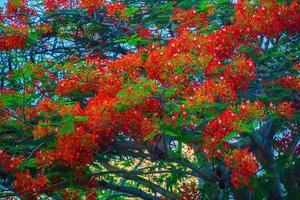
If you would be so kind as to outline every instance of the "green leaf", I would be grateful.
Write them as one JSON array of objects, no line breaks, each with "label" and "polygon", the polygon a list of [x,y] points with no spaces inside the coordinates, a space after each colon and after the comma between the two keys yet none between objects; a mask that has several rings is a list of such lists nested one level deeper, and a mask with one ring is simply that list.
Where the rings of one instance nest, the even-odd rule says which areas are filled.
[{"label": "green leaf", "polygon": [[235,131],[232,132],[225,136],[222,140],[227,142],[236,137],[238,133]]},{"label": "green leaf", "polygon": [[121,90],[118,94],[119,97],[122,97],[126,95],[126,90]]},{"label": "green leaf", "polygon": [[274,51],[273,53],[272,51],[272,56],[281,56],[285,55],[285,52],[283,51]]},{"label": "green leaf", "polygon": [[166,112],[170,115],[171,115],[177,112],[180,112],[180,108],[179,108],[178,104],[172,101],[167,102],[165,103],[165,107],[164,108]]},{"label": "green leaf", "polygon": [[205,108],[213,108],[221,106],[221,104],[215,103],[205,103],[200,105],[202,106],[200,107]]},{"label": "green leaf", "polygon": [[62,127],[59,131],[60,134],[65,135],[63,134],[68,134],[74,131],[75,130],[74,123],[73,119],[71,115],[66,115],[65,119],[63,121],[64,125]]},{"label": "green leaf", "polygon": [[182,135],[182,141],[186,143],[190,143],[194,141],[194,142],[199,140],[203,137],[201,135],[197,135],[193,136],[185,134],[186,135]]},{"label": "green leaf", "polygon": [[178,137],[179,135],[176,133],[170,130],[164,130],[164,133],[167,135],[174,137]]},{"label": "green leaf", "polygon": [[116,43],[126,43],[128,40],[129,39],[128,36],[125,36],[121,37],[118,39],[113,41]]},{"label": "green leaf", "polygon": [[156,132],[151,134],[150,134],[145,137],[144,136],[144,141],[147,141],[152,139],[159,133]]},{"label": "green leaf", "polygon": [[125,11],[125,16],[128,18],[130,18],[134,16],[139,9],[138,7],[134,6],[130,6],[126,8]]},{"label": "green leaf", "polygon": [[74,117],[75,121],[80,122],[85,122],[89,119],[85,116],[76,116]]},{"label": "green leaf", "polygon": [[170,88],[170,89],[164,91],[163,93],[163,97],[166,98],[171,98],[175,96],[175,92],[174,88]]},{"label": "green leaf", "polygon": [[29,36],[30,39],[33,40],[37,40],[40,36],[40,34],[38,33],[30,33]]},{"label": "green leaf", "polygon": [[22,0],[12,0],[10,1],[11,3],[14,7],[22,7],[23,5],[23,4]]},{"label": "green leaf", "polygon": [[177,156],[181,156],[182,154],[183,142],[180,140],[178,140],[178,148],[176,152]]},{"label": "green leaf", "polygon": [[10,107],[14,107],[16,105],[22,105],[23,99],[23,95],[19,93],[14,93],[16,94],[4,94],[0,96],[2,101],[5,106]]},{"label": "green leaf", "polygon": [[133,45],[134,46],[141,42],[143,40],[137,36],[139,35],[137,34],[135,34],[129,38],[128,43],[129,45]]},{"label": "green leaf", "polygon": [[20,167],[21,169],[32,168],[36,168],[37,166],[37,165],[34,160],[36,160],[34,158],[30,158],[29,160],[24,161]]}]

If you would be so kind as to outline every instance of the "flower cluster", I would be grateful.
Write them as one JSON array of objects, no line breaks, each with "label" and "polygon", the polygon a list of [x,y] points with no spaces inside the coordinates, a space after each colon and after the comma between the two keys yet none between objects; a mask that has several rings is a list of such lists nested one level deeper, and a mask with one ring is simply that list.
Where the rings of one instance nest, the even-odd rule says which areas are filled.
[{"label": "flower cluster", "polygon": [[277,108],[277,111],[279,114],[280,115],[290,120],[291,120],[295,112],[295,108],[293,108],[292,102],[288,102],[284,101],[285,102],[280,102]]},{"label": "flower cluster", "polygon": [[119,2],[115,2],[117,3],[110,3],[105,5],[106,9],[107,16],[112,17],[120,16],[123,20],[127,20],[125,11],[126,7],[125,3]]},{"label": "flower cluster", "polygon": [[12,35],[10,36],[0,35],[0,51],[9,51],[13,49],[24,49],[26,46],[26,38],[20,35]]},{"label": "flower cluster", "polygon": [[230,66],[226,66],[225,70],[224,71],[224,77],[227,81],[227,82],[231,84],[235,91],[239,89],[244,90],[244,92],[247,88],[248,90],[249,80],[255,80],[255,65],[252,59],[250,58],[247,59],[245,55],[241,55],[234,58],[233,57],[233,62]]},{"label": "flower cluster", "polygon": [[7,172],[14,172],[22,163],[24,159],[24,157],[22,155],[17,157],[13,157],[11,156],[3,150],[0,150],[0,165],[6,173]]},{"label": "flower cluster", "polygon": [[36,25],[36,30],[40,32],[38,33],[45,34],[50,33],[52,30],[53,29],[51,25],[46,23],[41,23]]},{"label": "flower cluster", "polygon": [[28,6],[28,0],[20,0],[16,1],[12,0],[9,0],[7,4],[7,8],[5,14],[5,18],[11,21],[20,25],[25,25],[28,20],[29,20],[29,16],[34,16],[36,13],[36,11]]},{"label": "flower cluster", "polygon": [[239,107],[239,111],[241,111],[238,113],[239,119],[240,120],[259,119],[263,119],[265,115],[265,106],[262,102],[258,101],[256,101],[252,103],[249,101],[245,101],[247,102],[242,102]]},{"label": "flower cluster", "polygon": [[73,190],[65,189],[63,192],[63,199],[66,200],[75,200],[79,199],[79,194],[78,190]]},{"label": "flower cluster", "polygon": [[76,9],[74,8],[87,9],[88,11],[89,14],[97,9],[98,9],[104,5],[104,0],[80,0],[75,3],[71,1],[65,0],[46,0],[44,4],[46,11],[50,12],[51,11],[56,11],[60,9]]},{"label": "flower cluster", "polygon": [[93,149],[97,151],[99,142],[97,135],[93,134],[89,134],[82,128],[77,128],[76,130],[68,135],[59,135],[57,138],[57,142],[56,149],[43,152],[38,152],[36,158],[36,162],[42,167],[50,166],[54,163],[61,164],[67,166],[73,167],[78,166],[82,167],[91,162],[94,157],[93,153]]},{"label": "flower cluster", "polygon": [[195,27],[198,29],[205,27],[208,25],[207,15],[204,13],[197,13],[197,11],[193,8],[189,10],[184,10],[180,9],[174,10],[174,14],[172,18],[170,19],[173,21],[180,23],[182,27],[181,28]]},{"label": "flower cluster", "polygon": [[249,185],[249,177],[253,176],[257,171],[259,166],[254,155],[250,153],[248,149],[238,150],[240,149],[236,149],[232,151],[232,154],[228,154],[225,158],[224,162],[225,162],[227,168],[232,168],[231,181],[235,188],[238,188],[245,184],[245,186]]},{"label": "flower cluster", "polygon": [[[157,127],[155,121],[151,115],[151,113],[144,114],[148,111],[151,111],[151,109],[159,109],[159,107],[154,105],[152,101],[142,101],[143,106],[138,105],[122,110],[116,109],[115,106],[118,101],[118,98],[113,98],[103,97],[102,95],[98,95],[93,101],[89,101],[88,105],[86,109],[86,114],[88,117],[88,121],[89,127],[93,127],[91,131],[99,135],[102,144],[106,144],[110,142],[114,136],[118,133],[124,134],[129,136],[133,136],[137,139],[141,139],[145,136],[154,132],[157,131]],[[155,104],[158,101],[154,101]]]},{"label": "flower cluster", "polygon": [[230,108],[226,110],[223,113],[218,115],[205,126],[204,133],[204,144],[202,148],[203,151],[209,160],[210,157],[217,157],[224,156],[224,151],[219,150],[221,144],[224,147],[225,144],[223,140],[225,136],[226,136],[230,133],[235,129],[237,128],[236,123],[238,117]]},{"label": "flower cluster", "polygon": [[143,39],[151,39],[153,36],[153,32],[152,30],[147,28],[143,28],[143,27],[139,25],[137,28],[137,33],[138,31],[139,37],[141,37]]},{"label": "flower cluster", "polygon": [[298,70],[299,72],[300,70],[300,63],[295,63],[294,66],[294,68]]},{"label": "flower cluster", "polygon": [[296,1],[292,1],[290,5],[283,3],[278,5],[278,3],[274,0],[259,0],[259,6],[257,6],[253,3],[249,3],[248,1],[237,1],[235,14],[236,16],[235,23],[244,28],[245,29],[249,29],[252,35],[260,33],[268,37],[278,37],[280,32],[286,31],[292,34],[299,32],[300,15],[299,12],[299,5]]},{"label": "flower cluster", "polygon": [[83,94],[95,93],[94,92],[99,88],[98,80],[101,74],[102,75],[101,71],[92,64],[89,64],[87,59],[86,65],[87,63],[88,67],[78,66],[77,67],[76,63],[71,62],[69,63],[65,66],[60,66],[56,68],[67,70],[67,73],[64,79],[60,80],[55,90],[56,93],[61,96],[67,96],[73,93],[74,92],[79,92]]},{"label": "flower cluster", "polygon": [[236,93],[224,79],[223,79],[218,82],[211,80],[205,82],[200,86],[196,89],[194,97],[190,100],[193,104],[193,102],[198,103],[215,103],[219,101],[217,100],[222,100],[222,102],[227,102],[234,101],[236,98]]},{"label": "flower cluster", "polygon": [[3,33],[0,34],[0,51],[9,51],[13,49],[23,49],[26,47],[26,43],[28,35],[28,27],[25,25],[12,25],[9,27],[5,28]]},{"label": "flower cluster", "polygon": [[50,121],[46,120],[42,121],[39,121],[39,122],[34,128],[32,133],[35,139],[36,137],[36,139],[44,137],[50,134],[53,128],[50,124]]},{"label": "flower cluster", "polygon": [[293,77],[290,75],[286,75],[288,76],[282,77],[278,79],[273,83],[278,84],[279,84],[286,88],[290,88],[292,89],[299,90],[300,88],[300,77]]},{"label": "flower cluster", "polygon": [[[226,152],[224,150],[228,147],[227,141],[223,141],[228,135],[234,131],[241,134],[244,130],[240,126],[241,122],[245,123],[248,121],[252,121],[256,119],[263,119],[265,116],[265,106],[261,102],[257,101],[252,103],[249,101],[245,101],[247,102],[242,102],[239,106],[235,107],[231,107],[227,108],[224,112],[218,115],[205,126],[204,131],[204,144],[202,148],[203,152],[205,153],[208,158],[213,157],[220,157],[224,156]],[[219,150],[223,148],[222,152]]]},{"label": "flower cluster", "polygon": [[273,144],[274,146],[278,148],[280,152],[286,152],[288,149],[290,152],[294,152],[297,155],[299,155],[299,150],[300,144],[293,144],[295,141],[296,143],[298,131],[297,126],[290,126],[292,127],[288,127],[288,129],[284,129],[284,130],[280,132],[275,135],[275,141]]},{"label": "flower cluster", "polygon": [[31,199],[36,200],[34,199],[38,199],[38,196],[45,188],[47,184],[47,180],[46,176],[42,175],[43,174],[38,174],[36,178],[33,178],[30,173],[28,169],[27,171],[23,172],[17,172],[15,176],[14,189],[19,193],[22,198]]},{"label": "flower cluster", "polygon": [[[207,13],[199,13],[193,8],[189,10],[176,9],[170,20],[177,27],[176,31],[170,26],[164,32],[168,32],[172,39],[166,38],[169,42],[153,43],[149,46],[137,45],[136,51],[120,56],[115,60],[100,59],[106,52],[90,53],[85,56],[75,55],[66,60],[65,64],[55,64],[48,60],[44,68],[42,64],[32,64],[23,67],[30,75],[24,89],[25,106],[16,108],[15,117],[23,116],[25,123],[29,122],[35,127],[26,130],[37,140],[53,133],[51,143],[43,146],[36,152],[35,161],[45,172],[55,169],[56,165],[75,171],[75,179],[79,182],[85,178],[83,168],[93,162],[96,151],[109,145],[118,136],[123,136],[139,142],[167,127],[171,124],[173,128],[204,131],[200,140],[202,150],[208,159],[224,160],[226,167],[232,169],[232,184],[237,188],[243,185],[249,185],[249,179],[257,172],[258,164],[254,156],[246,149],[236,149],[231,151],[229,142],[232,138],[239,140],[252,124],[258,120],[264,120],[267,113],[264,104],[258,101],[251,102],[239,98],[241,93],[247,91],[251,82],[256,79],[255,63],[244,48],[250,46],[256,51],[260,50],[258,37],[276,38],[284,31],[288,34],[299,33],[299,5],[295,0],[289,4],[268,0],[248,1],[242,0],[232,4],[235,8],[235,16],[230,24],[222,24],[219,29],[211,31],[214,27],[209,26],[209,22],[220,15],[212,16],[210,4]],[[113,29],[125,24],[131,26],[129,17],[131,11],[125,3],[100,0],[46,0],[44,4],[46,10],[52,14],[61,9],[80,9],[80,15],[87,11],[88,15],[82,18],[83,24],[78,33],[81,39],[86,36],[93,23],[86,25],[85,21],[94,20],[101,15],[104,24],[119,23]],[[0,34],[0,51],[26,48],[27,42],[33,40],[32,33],[38,33],[38,37],[43,38],[46,34],[56,30],[56,25],[38,24],[32,31],[27,24],[28,17],[24,13],[29,11],[26,0],[8,2],[6,17],[0,16],[0,21],[17,20]],[[47,177],[40,174],[34,179],[29,171],[16,173],[15,188],[23,198],[36,198],[47,185]],[[13,172],[19,168],[24,158],[21,156],[13,157],[0,149],[0,166],[6,172]],[[296,111],[293,102],[280,102],[276,110],[277,114],[291,120]],[[289,75],[272,82],[294,90],[300,89],[299,77]],[[137,33],[144,39],[151,39],[156,25],[150,26],[152,30],[137,25]],[[180,199],[199,198],[199,194],[193,187],[185,186]],[[64,190],[64,199],[79,198],[79,191]],[[9,74],[9,81],[14,81],[18,78],[17,69]],[[123,27],[119,33],[129,36],[135,32]],[[292,143],[284,137],[281,146]],[[37,98],[30,102],[32,96],[48,97],[41,100]],[[93,190],[87,199],[96,199],[95,194]],[[78,103],[73,106],[66,103],[78,100]],[[13,117],[2,113],[1,117],[8,119]],[[146,12],[147,7],[143,7],[142,12]],[[14,95],[5,90],[5,94]],[[76,36],[73,31],[70,36]],[[95,14],[91,19],[91,13]]]}]

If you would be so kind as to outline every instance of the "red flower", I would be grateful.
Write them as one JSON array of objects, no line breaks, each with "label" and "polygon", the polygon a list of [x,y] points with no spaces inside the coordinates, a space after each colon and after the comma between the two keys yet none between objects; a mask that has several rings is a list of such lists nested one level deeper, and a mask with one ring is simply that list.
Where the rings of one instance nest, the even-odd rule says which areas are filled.
[{"label": "red flower", "polygon": [[13,172],[21,165],[24,158],[22,155],[17,157],[12,157],[7,153],[3,150],[0,150],[0,165],[6,173],[7,172]]},{"label": "red flower", "polygon": [[278,113],[283,116],[290,120],[292,119],[293,115],[295,112],[295,110],[292,105],[292,102],[288,102],[284,101],[285,102],[280,102],[277,108]]},{"label": "red flower", "polygon": [[204,13],[197,13],[197,11],[193,8],[189,10],[184,10],[180,9],[174,10],[174,16],[170,19],[181,24],[182,27],[181,28],[195,27],[198,29],[205,27],[208,25],[207,15]]},{"label": "red flower", "polygon": [[22,197],[29,199],[37,199],[38,196],[43,190],[46,186],[47,182],[47,180],[46,176],[40,174],[39,173],[35,179],[32,177],[28,169],[26,172],[18,172],[16,175],[15,181],[14,184],[14,188],[20,195]]},{"label": "red flower", "polygon": [[124,20],[126,20],[126,17],[125,12],[126,6],[125,4],[121,2],[116,2],[118,3],[110,3],[106,5],[105,6],[107,10],[107,12],[106,10],[107,16],[112,17],[116,17],[116,15],[120,15],[120,17]]},{"label": "red flower", "polygon": [[213,157],[218,157],[223,156],[224,152],[219,150],[218,145],[222,144],[225,149],[229,145],[223,141],[223,138],[230,133],[236,128],[235,124],[238,117],[231,109],[231,108],[226,109],[222,114],[218,115],[205,126],[204,133],[204,144],[202,148],[203,152],[205,153],[208,158]]},{"label": "red flower", "polygon": [[249,120],[254,118],[258,118],[263,119],[265,115],[265,107],[263,103],[259,101],[256,101],[252,103],[249,101],[245,101],[247,102],[242,102],[240,106],[239,107],[240,112],[238,114],[240,120]]},{"label": "red flower", "polygon": [[248,149],[238,150],[240,149],[234,149],[231,154],[226,155],[224,162],[225,162],[227,168],[232,168],[231,181],[235,188],[239,188],[243,185],[248,186],[249,184],[249,178],[254,175],[257,171],[259,166],[254,155],[250,153],[249,153]]},{"label": "red flower", "polygon": [[63,192],[63,199],[66,200],[78,200],[79,198],[79,194],[78,190],[73,190],[65,189]]},{"label": "red flower", "polygon": [[283,87],[288,88],[299,90],[300,88],[300,77],[293,77],[290,75],[285,76],[287,77],[282,77],[278,79],[273,83],[277,84],[281,84]]}]

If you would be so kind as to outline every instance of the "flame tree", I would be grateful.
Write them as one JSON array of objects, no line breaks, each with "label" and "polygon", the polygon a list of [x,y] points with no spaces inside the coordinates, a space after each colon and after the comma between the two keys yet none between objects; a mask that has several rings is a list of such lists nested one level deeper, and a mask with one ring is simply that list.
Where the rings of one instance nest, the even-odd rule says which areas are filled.
[{"label": "flame tree", "polygon": [[55,199],[182,199],[295,199],[300,196],[299,155],[300,150],[299,119],[300,82],[299,77],[299,51],[300,7],[298,1],[271,0],[237,1],[217,0],[213,1],[179,0],[166,1],[150,0],[145,1],[129,0],[120,1],[86,0],[9,0],[0,11],[0,191],[1,198],[37,199],[41,197],[51,197]]}]

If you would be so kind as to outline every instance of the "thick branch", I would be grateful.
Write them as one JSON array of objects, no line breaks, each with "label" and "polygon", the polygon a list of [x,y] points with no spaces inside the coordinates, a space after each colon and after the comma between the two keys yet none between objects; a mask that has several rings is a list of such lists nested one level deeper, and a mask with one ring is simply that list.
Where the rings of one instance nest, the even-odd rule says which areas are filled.
[{"label": "thick branch", "polygon": [[[154,183],[147,180],[143,178],[142,177],[127,173],[119,173],[119,177],[120,176],[127,179],[134,181],[143,185],[158,193],[159,193],[164,196],[168,197],[170,199],[176,199],[177,197],[175,194],[155,184]],[[121,170],[117,168],[104,161],[100,161],[101,164],[108,170],[114,172],[114,171],[118,172]]]},{"label": "thick branch", "polygon": [[[113,151],[120,152],[121,155],[125,155],[128,154],[136,156],[146,157],[152,155],[144,153],[145,149],[149,152],[151,152],[153,148],[153,145],[149,144],[143,144],[133,141],[116,141],[112,144],[111,149],[112,153]],[[214,182],[215,182],[219,181],[219,179],[215,174],[211,173],[209,169],[205,166],[200,168],[196,166],[192,163],[186,159],[180,159],[171,157],[167,157],[161,160],[163,161],[170,162],[174,162],[189,168],[190,169],[193,176],[201,178],[207,181]],[[132,152],[133,151],[140,151],[140,153]]]},{"label": "thick branch", "polygon": [[251,147],[253,151],[257,158],[261,160],[262,165],[268,170],[274,174],[273,185],[274,190],[270,192],[270,198],[278,200],[283,198],[283,192],[281,186],[280,175],[278,171],[278,167],[274,156],[272,144],[272,140],[276,132],[275,127],[274,121],[270,119],[258,130],[258,134],[254,136],[255,135],[249,135],[249,136],[251,140]]},{"label": "thick branch", "polygon": [[100,188],[113,190],[119,192],[130,194],[136,197],[139,197],[146,200],[159,200],[159,198],[151,195],[147,193],[142,190],[136,188],[123,186],[116,185],[103,181],[99,181],[98,186]]}]

